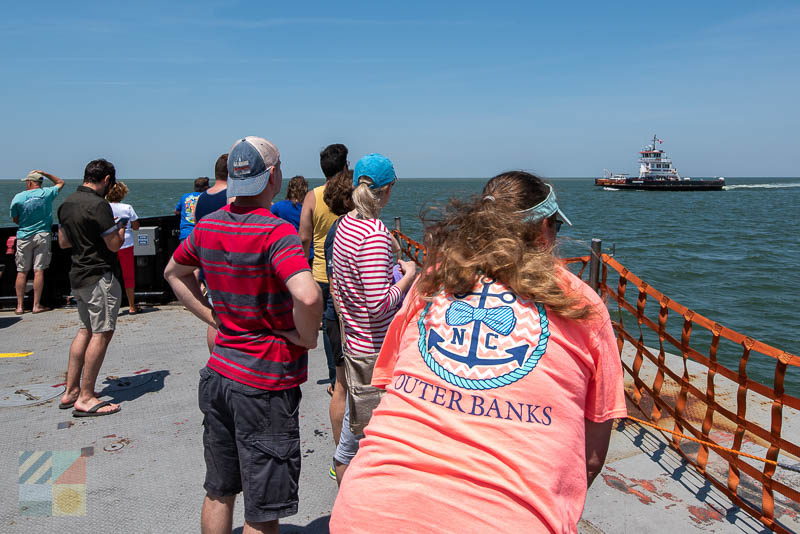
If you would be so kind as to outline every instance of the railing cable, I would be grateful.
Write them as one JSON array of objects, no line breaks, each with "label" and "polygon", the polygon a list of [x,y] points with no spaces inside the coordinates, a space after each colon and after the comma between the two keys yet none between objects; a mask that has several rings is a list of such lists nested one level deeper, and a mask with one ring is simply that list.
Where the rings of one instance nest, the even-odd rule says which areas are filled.
[{"label": "railing cable", "polygon": [[647,421],[631,416],[625,418],[640,424],[677,436],[681,438],[707,446],[711,448],[721,450],[733,454],[770,464],[788,470],[800,473],[800,464],[796,465],[790,465],[782,462],[770,460],[765,458],[747,453],[742,451],[729,448],[710,442],[698,439],[684,434],[680,432],[668,429]]}]

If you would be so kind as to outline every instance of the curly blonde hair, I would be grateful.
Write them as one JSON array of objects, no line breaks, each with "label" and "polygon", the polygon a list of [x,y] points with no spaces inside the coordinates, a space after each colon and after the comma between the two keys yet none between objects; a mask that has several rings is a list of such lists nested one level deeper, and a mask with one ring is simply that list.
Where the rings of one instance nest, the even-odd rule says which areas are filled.
[{"label": "curly blonde hair", "polygon": [[549,193],[548,185],[538,177],[524,171],[512,171],[495,176],[486,184],[480,197],[465,201],[453,198],[436,220],[426,219],[426,239],[427,256],[416,287],[424,298],[430,298],[440,291],[450,294],[468,293],[473,289],[481,276],[487,276],[505,285],[518,296],[544,304],[557,315],[573,319],[583,319],[590,315],[590,307],[586,302],[570,293],[564,288],[552,242],[543,235],[544,227],[543,221],[525,222],[523,214],[517,213],[543,201]]},{"label": "curly blonde hair", "polygon": [[128,194],[129,190],[125,183],[121,181],[117,181],[108,191],[105,197],[108,202],[121,202],[125,197]]}]

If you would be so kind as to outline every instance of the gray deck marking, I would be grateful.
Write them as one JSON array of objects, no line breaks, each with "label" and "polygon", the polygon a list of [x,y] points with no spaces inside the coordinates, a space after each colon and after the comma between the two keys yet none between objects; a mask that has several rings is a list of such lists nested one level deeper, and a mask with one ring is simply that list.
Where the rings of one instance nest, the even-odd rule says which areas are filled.
[{"label": "gray deck marking", "polygon": [[62,395],[65,389],[63,386],[58,387],[42,384],[33,384],[14,386],[0,389],[0,407],[16,407],[33,405],[42,403],[59,396]]}]

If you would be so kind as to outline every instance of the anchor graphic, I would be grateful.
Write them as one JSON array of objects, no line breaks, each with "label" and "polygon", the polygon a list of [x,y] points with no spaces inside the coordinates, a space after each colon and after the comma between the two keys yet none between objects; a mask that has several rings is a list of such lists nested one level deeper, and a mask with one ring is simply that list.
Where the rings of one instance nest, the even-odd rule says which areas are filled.
[{"label": "anchor graphic", "polygon": [[457,300],[451,304],[446,313],[446,323],[451,326],[458,326],[474,323],[469,348],[466,355],[456,354],[442,347],[442,342],[446,340],[438,333],[431,328],[427,341],[428,349],[434,348],[442,355],[452,360],[465,364],[470,368],[479,365],[497,365],[515,361],[521,366],[529,348],[528,343],[505,351],[510,357],[496,358],[480,358],[477,353],[482,324],[502,335],[509,335],[517,322],[511,307],[505,306],[490,308],[485,307],[488,298],[496,298],[507,304],[516,302],[516,296],[512,292],[490,293],[490,287],[494,281],[490,279],[483,279],[483,289],[478,293],[467,293],[454,295],[456,299],[462,299],[470,295],[476,295],[480,297],[478,306],[474,307],[461,300]]}]

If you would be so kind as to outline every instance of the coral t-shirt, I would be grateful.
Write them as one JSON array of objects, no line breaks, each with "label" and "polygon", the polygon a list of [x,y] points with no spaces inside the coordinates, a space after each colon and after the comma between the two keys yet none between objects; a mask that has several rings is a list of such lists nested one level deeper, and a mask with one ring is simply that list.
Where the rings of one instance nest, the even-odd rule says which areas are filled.
[{"label": "coral t-shirt", "polygon": [[438,295],[426,303],[412,292],[390,327],[373,373],[373,384],[388,390],[368,424],[357,455],[347,470],[332,513],[331,532],[458,532],[576,532],[587,491],[585,455],[585,419],[598,422],[626,416],[620,358],[607,309],[597,295],[584,283],[564,269],[565,288],[586,300],[595,311],[590,319],[578,321],[558,317],[541,305],[518,297],[501,284],[483,278],[469,295]]}]

